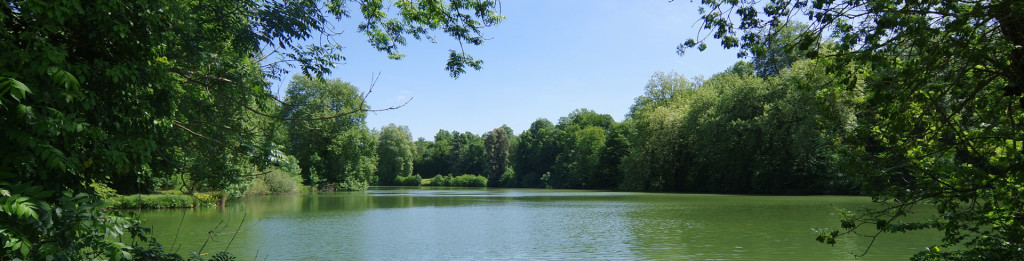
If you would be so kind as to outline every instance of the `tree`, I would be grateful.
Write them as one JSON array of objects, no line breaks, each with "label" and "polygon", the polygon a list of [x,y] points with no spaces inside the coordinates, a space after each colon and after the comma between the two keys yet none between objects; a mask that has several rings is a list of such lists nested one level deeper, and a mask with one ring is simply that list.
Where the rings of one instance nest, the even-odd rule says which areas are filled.
[{"label": "tree", "polygon": [[680,74],[675,72],[669,73],[659,72],[655,72],[644,87],[644,94],[636,98],[634,104],[630,109],[629,117],[635,117],[646,109],[661,106],[666,106],[673,98],[689,89],[696,89],[700,82],[698,81],[690,81]]},{"label": "tree", "polygon": [[[509,139],[509,149],[508,168],[512,169],[515,163],[513,154],[517,149],[519,145],[520,141],[519,137],[514,133],[513,129],[505,124],[503,124],[500,128],[504,129],[505,132]],[[509,181],[512,182],[518,182],[516,181]],[[514,173],[514,170],[511,171]]]},{"label": "tree", "polygon": [[[835,81],[853,91],[862,90],[867,98],[859,110],[856,151],[862,152],[863,171],[858,176],[881,209],[846,213],[841,221],[841,229],[820,234],[818,240],[834,245],[839,236],[856,232],[860,226],[877,226],[879,233],[938,228],[944,233],[944,243],[919,253],[917,258],[984,260],[1024,260],[1024,205],[1020,195],[1024,195],[1022,163],[1024,138],[1017,124],[1024,119],[1024,27],[1024,4],[1019,1],[879,1],[827,0],[823,1],[775,1],[758,7],[752,2],[706,1],[701,9],[703,28],[710,29],[712,35],[701,35],[680,45],[680,53],[689,47],[706,48],[702,40],[710,36],[720,39],[725,48],[741,47],[741,54],[765,55],[765,41],[793,20],[809,20],[808,29],[784,46],[806,51],[806,57],[818,58]],[[904,220],[907,214],[921,207],[937,209],[937,216],[928,220]],[[734,11],[739,24],[731,18]]]},{"label": "tree", "polygon": [[584,108],[575,110],[565,117],[561,117],[559,120],[558,126],[567,126],[574,125],[582,127],[595,126],[604,129],[610,129],[613,124],[615,123],[613,118],[609,115],[596,113],[595,111]]},{"label": "tree", "polygon": [[455,157],[452,154],[454,139],[453,135],[449,132],[445,130],[439,130],[434,137],[434,142],[430,144],[428,151],[432,152],[424,156],[425,158],[423,167],[418,166],[414,166],[415,169],[420,170],[422,175],[426,178],[433,177],[437,175],[441,175],[452,174],[452,167],[451,163]]},{"label": "tree", "polygon": [[409,176],[413,174],[413,160],[417,154],[416,147],[411,140],[411,134],[406,126],[399,126],[390,124],[382,128],[378,136],[378,142],[377,153],[378,157],[377,170],[377,174],[380,184],[390,185],[395,183],[395,178]]},{"label": "tree", "polygon": [[555,144],[560,152],[556,157],[550,176],[550,186],[557,188],[586,188],[591,187],[598,173],[597,166],[598,154],[604,148],[605,134],[615,123],[612,117],[606,114],[600,114],[588,109],[577,109],[565,117],[560,118],[556,127],[558,131]]},{"label": "tree", "polygon": [[597,179],[599,154],[604,148],[605,136],[605,130],[597,126],[586,126],[582,128],[578,125],[570,125],[563,130],[559,143],[562,148],[562,153],[557,156],[550,177],[550,186],[556,188],[590,188]]},{"label": "tree", "polygon": [[[288,87],[285,105],[281,112],[281,118],[307,119],[320,118],[325,119],[312,121],[291,121],[288,126],[289,140],[287,151],[299,159],[299,164],[303,170],[302,175],[308,183],[312,181],[311,170],[315,168],[321,183],[309,183],[321,189],[351,182],[363,184],[371,183],[370,175],[376,170],[376,139],[371,136],[365,124],[367,106],[357,88],[348,83],[337,80],[319,80],[296,75]],[[315,161],[311,159],[316,154],[321,160]]]},{"label": "tree", "polygon": [[450,161],[452,174],[456,175],[465,174],[479,174],[484,173],[486,162],[486,155],[483,138],[470,132],[461,133],[453,130],[452,135],[453,141],[450,156]]},{"label": "tree", "polygon": [[787,44],[795,42],[802,32],[807,30],[807,26],[802,24],[797,23],[780,28],[770,35],[766,36],[765,44],[769,44],[762,51],[752,55],[751,62],[756,74],[761,77],[767,77],[777,75],[797,61],[802,59],[807,56],[806,51]]},{"label": "tree", "polygon": [[329,153],[324,162],[327,169],[321,170],[322,175],[326,182],[321,185],[327,185],[328,190],[338,189],[359,191],[367,189],[368,185],[377,182],[375,174],[377,167],[377,140],[365,125],[343,131],[340,136],[332,140],[328,148]]},{"label": "tree", "polygon": [[[663,191],[795,194],[848,192],[855,188],[835,188],[845,184],[838,173],[841,139],[852,127],[851,97],[828,90],[817,90],[813,84],[828,81],[828,76],[813,63],[802,60],[776,76],[756,77],[750,63],[742,62],[697,84],[678,78],[653,77],[648,90],[662,98],[639,97],[631,112],[625,137],[631,148],[622,161],[624,175],[622,185],[624,189]],[[673,89],[665,93],[664,88]]]},{"label": "tree", "polygon": [[690,188],[682,187],[679,176],[684,175],[685,167],[696,157],[688,150],[692,145],[686,140],[682,140],[680,135],[675,132],[691,131],[682,127],[680,118],[690,110],[707,109],[702,107],[693,108],[692,104],[705,97],[697,97],[699,83],[691,81],[678,74],[655,73],[646,85],[644,95],[636,98],[624,123],[628,128],[625,134],[630,145],[628,153],[622,159],[621,168],[623,175],[619,188],[627,190],[648,191],[694,190]]},{"label": "tree", "polygon": [[618,123],[613,125],[611,130],[609,130],[604,142],[604,146],[600,152],[597,169],[594,177],[587,183],[593,188],[606,189],[616,188],[622,183],[623,175],[621,167],[622,160],[628,152],[630,145],[627,136],[629,128],[628,123]]},{"label": "tree", "polygon": [[[0,81],[0,158],[0,188],[4,193],[4,207],[24,206],[31,210],[18,215],[0,213],[8,222],[0,223],[0,259],[116,259],[142,249],[109,241],[103,231],[128,231],[111,227],[120,216],[109,212],[63,207],[62,202],[77,202],[77,207],[98,202],[90,183],[108,184],[126,191],[132,181],[144,186],[153,181],[187,173],[189,182],[215,189],[243,181],[241,177],[261,164],[273,146],[267,148],[251,119],[271,117],[278,103],[271,94],[267,82],[287,74],[287,68],[299,68],[304,75],[325,75],[341,60],[338,34],[330,32],[332,18],[346,18],[351,10],[359,10],[363,16],[359,31],[367,36],[371,45],[395,58],[401,58],[399,47],[406,43],[406,37],[430,38],[433,31],[441,31],[461,42],[479,46],[484,40],[481,30],[502,20],[493,1],[462,0],[413,2],[400,0],[388,7],[380,1],[365,1],[352,8],[340,0],[308,1],[95,1],[85,5],[78,1],[15,1],[0,5]],[[456,78],[468,67],[479,68],[481,62],[460,50],[450,52],[446,68]]]},{"label": "tree", "polygon": [[554,125],[546,119],[540,118],[532,123],[530,128],[519,135],[520,140],[520,144],[514,154],[515,162],[515,172],[520,181],[519,184],[524,187],[542,187],[545,185],[541,181],[541,177],[546,173],[550,172],[558,152],[558,148],[555,143],[557,132]]},{"label": "tree", "polygon": [[499,181],[508,167],[510,151],[510,140],[505,128],[499,127],[486,134],[484,142],[486,152],[487,160],[486,176],[492,185],[500,185]]}]

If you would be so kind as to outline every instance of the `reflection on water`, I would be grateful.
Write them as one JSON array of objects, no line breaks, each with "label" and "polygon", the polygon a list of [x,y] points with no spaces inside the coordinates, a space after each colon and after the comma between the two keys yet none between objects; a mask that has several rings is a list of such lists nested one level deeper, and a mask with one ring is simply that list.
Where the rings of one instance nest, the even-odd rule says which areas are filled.
[{"label": "reflection on water", "polygon": [[[834,247],[816,243],[812,227],[837,227],[837,218],[831,215],[836,207],[854,208],[871,203],[864,197],[821,196],[794,197],[634,193],[567,190],[425,188],[377,187],[368,191],[272,196],[241,200],[221,209],[154,210],[141,213],[161,243],[184,254],[199,250],[206,243],[202,252],[218,252],[227,249],[243,260],[418,260],[547,259],[614,260],[655,259],[668,260],[691,259],[819,260],[853,259],[851,252],[860,252],[869,242],[865,239],[842,240]],[[912,233],[888,236],[875,243],[865,260],[906,259],[922,248],[940,242],[938,233]]]}]

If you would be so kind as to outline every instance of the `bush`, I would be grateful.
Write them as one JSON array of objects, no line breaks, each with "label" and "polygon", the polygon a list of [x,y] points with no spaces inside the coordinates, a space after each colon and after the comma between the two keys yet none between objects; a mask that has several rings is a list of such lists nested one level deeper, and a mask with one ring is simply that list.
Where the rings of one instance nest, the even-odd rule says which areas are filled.
[{"label": "bush", "polygon": [[345,181],[337,183],[335,189],[341,190],[352,191],[363,191],[369,188],[369,183],[366,181],[362,181],[357,179],[350,176],[345,178]]},{"label": "bush", "polygon": [[264,175],[258,176],[251,181],[245,193],[245,196],[254,196],[278,194],[287,194],[299,192],[301,188],[301,181],[299,176],[290,174],[282,169],[274,168],[269,171]]},{"label": "bush", "polygon": [[101,199],[108,199],[117,196],[116,191],[108,186],[104,183],[96,182],[90,183],[90,186],[96,195]]},{"label": "bush", "polygon": [[501,176],[499,182],[500,185],[504,187],[514,187],[518,186],[517,181],[516,174],[514,170],[510,167],[507,167],[505,171]]},{"label": "bush", "polygon": [[470,174],[465,174],[453,177],[450,175],[439,175],[433,178],[428,185],[431,186],[441,186],[464,187],[486,187],[488,182],[487,178],[482,176]]},{"label": "bush", "polygon": [[431,179],[431,181],[426,185],[433,186],[450,186],[450,181],[452,177],[448,175],[438,175]]},{"label": "bush", "polygon": [[450,186],[459,187],[486,187],[489,180],[485,177],[476,175],[469,174],[465,174],[452,178]]},{"label": "bush", "polygon": [[140,194],[124,196],[116,196],[107,200],[109,207],[119,209],[143,208],[146,209],[171,208],[191,208],[199,206],[213,206],[216,202],[216,197],[206,194],[196,193],[195,197],[188,195],[149,194]]},{"label": "bush", "polygon": [[272,194],[262,178],[256,178],[251,181],[249,186],[244,195],[248,197],[255,196],[267,195]]},{"label": "bush", "polygon": [[399,186],[419,186],[422,182],[422,178],[421,176],[417,174],[418,175],[404,176],[406,177],[400,176],[396,176],[394,184],[395,184]]},{"label": "bush", "polygon": [[266,175],[262,177],[265,184],[271,194],[288,194],[298,192],[300,187],[300,181],[297,175],[293,176],[286,172],[279,169],[274,169]]}]

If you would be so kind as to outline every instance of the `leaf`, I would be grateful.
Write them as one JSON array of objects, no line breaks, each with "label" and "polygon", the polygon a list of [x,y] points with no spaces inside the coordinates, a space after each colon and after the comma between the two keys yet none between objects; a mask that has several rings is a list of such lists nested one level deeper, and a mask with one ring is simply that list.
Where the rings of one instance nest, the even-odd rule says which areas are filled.
[{"label": "leaf", "polygon": [[14,216],[18,218],[26,218],[30,217],[38,221],[38,215],[35,210],[37,206],[33,203],[29,202],[30,198],[17,195],[12,196],[3,201],[2,211],[10,215]]},{"label": "leaf", "polygon": [[24,256],[28,256],[30,252],[31,248],[31,247],[30,243],[22,241],[19,242],[20,246],[20,251],[23,257]]},{"label": "leaf", "polygon": [[27,95],[31,93],[31,90],[23,83],[12,78],[4,77],[0,77],[0,94],[3,94],[5,92],[9,92],[11,97],[17,101],[19,101]]},{"label": "leaf", "polygon": [[80,87],[80,84],[76,78],[68,72],[60,69],[56,67],[51,67],[48,69],[48,73],[53,81],[65,87],[65,89],[69,89],[76,88]]}]

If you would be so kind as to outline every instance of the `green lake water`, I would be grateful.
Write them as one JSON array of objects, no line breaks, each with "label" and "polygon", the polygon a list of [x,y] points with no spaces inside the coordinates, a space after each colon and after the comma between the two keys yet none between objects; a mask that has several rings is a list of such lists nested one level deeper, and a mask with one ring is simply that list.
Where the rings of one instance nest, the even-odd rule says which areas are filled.
[{"label": "green lake water", "polygon": [[[231,202],[224,208],[149,210],[140,213],[161,244],[185,256],[194,251],[214,253],[227,249],[242,260],[707,260],[851,260],[868,246],[870,239],[844,237],[834,246],[818,243],[811,228],[838,227],[838,219],[834,214],[837,207],[854,209],[872,205],[867,197],[835,196],[756,196],[614,192],[574,190],[375,187],[363,192],[317,193],[260,197]],[[886,234],[877,240],[867,255],[856,260],[905,260],[915,253],[939,242],[940,233],[930,231],[902,234]]]}]

